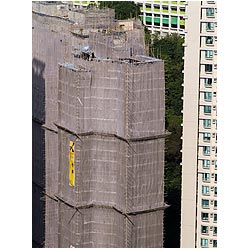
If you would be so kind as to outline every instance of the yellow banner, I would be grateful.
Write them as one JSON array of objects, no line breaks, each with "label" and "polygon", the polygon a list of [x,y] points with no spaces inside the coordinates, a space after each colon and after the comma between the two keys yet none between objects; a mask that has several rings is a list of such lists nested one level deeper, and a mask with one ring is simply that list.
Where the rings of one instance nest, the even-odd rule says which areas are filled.
[{"label": "yellow banner", "polygon": [[74,161],[75,153],[74,146],[75,146],[73,141],[70,141],[69,144],[70,149],[69,152],[69,185],[71,186],[75,186],[75,176]]}]

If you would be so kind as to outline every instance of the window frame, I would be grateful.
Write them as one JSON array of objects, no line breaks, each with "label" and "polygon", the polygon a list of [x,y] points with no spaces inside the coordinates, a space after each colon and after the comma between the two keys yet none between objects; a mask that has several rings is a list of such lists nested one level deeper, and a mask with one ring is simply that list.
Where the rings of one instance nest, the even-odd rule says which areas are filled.
[{"label": "window frame", "polygon": [[211,164],[210,160],[206,159],[204,159],[203,158],[202,163],[203,168],[208,169],[210,168]]},{"label": "window frame", "polygon": [[[204,86],[207,87],[212,87],[212,78],[204,78]],[[211,84],[210,82],[211,79]]]},{"label": "window frame", "polygon": [[208,247],[208,239],[201,238],[201,247]]},{"label": "window frame", "polygon": [[[209,221],[209,213],[205,212],[207,213],[201,212],[201,217],[202,221]],[[206,216],[203,215],[208,215]]]},{"label": "window frame", "polygon": [[212,36],[206,36],[205,40],[205,44],[208,45],[213,45],[214,43],[214,37]]},{"label": "window frame", "polygon": [[213,222],[217,222],[217,213],[214,213],[213,218]]},{"label": "window frame", "polygon": [[214,22],[206,22],[206,31],[214,31],[215,26]]},{"label": "window frame", "polygon": [[[202,225],[201,226],[201,234],[208,234],[209,232],[208,226]],[[204,229],[206,230],[203,230]]]},{"label": "window frame", "polygon": [[212,92],[210,91],[204,91],[204,99],[205,101],[209,101],[210,102],[211,101],[213,96],[212,97]]},{"label": "window frame", "polygon": [[205,73],[212,73],[213,71],[213,65],[211,64],[205,64],[204,71],[205,69]]},{"label": "window frame", "polygon": [[209,182],[211,177],[210,174],[211,173],[202,173],[202,181],[207,182]]},{"label": "window frame", "polygon": [[[203,141],[208,142],[212,141],[211,140],[211,133],[209,132],[203,132]],[[209,166],[210,166],[210,165],[209,164]]]},{"label": "window frame", "polygon": [[[212,122],[211,119],[203,119],[203,127],[206,129],[210,129],[211,127]],[[210,121],[210,122],[209,123],[209,121]]]},{"label": "window frame", "polygon": [[[207,8],[206,11],[206,16],[209,17],[214,17],[215,15],[215,9],[213,8]],[[212,12],[212,16],[211,14]],[[211,10],[212,10],[212,11],[211,12]]]},{"label": "window frame", "polygon": [[209,114],[210,115],[212,111],[212,109],[211,105],[204,105],[203,108],[204,106],[203,111],[204,109],[204,114]]},{"label": "window frame", "polygon": [[[202,208],[208,208],[211,206],[209,204],[209,200],[207,199],[202,199]],[[206,204],[204,204],[205,202],[206,200]]]},{"label": "window frame", "polygon": [[205,50],[205,58],[208,59],[212,59],[213,58],[213,54],[214,54],[213,50]]},{"label": "window frame", "polygon": [[[202,185],[202,195],[209,195],[210,193],[210,187],[208,186]],[[204,192],[205,191],[207,192]]]}]

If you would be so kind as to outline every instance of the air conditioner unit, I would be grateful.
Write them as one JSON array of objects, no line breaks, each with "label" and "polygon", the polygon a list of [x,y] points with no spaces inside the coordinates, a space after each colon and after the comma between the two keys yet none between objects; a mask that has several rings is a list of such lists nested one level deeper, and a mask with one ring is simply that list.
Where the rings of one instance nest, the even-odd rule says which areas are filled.
[{"label": "air conditioner unit", "polygon": [[210,226],[210,231],[214,230],[213,229],[213,226]]},{"label": "air conditioner unit", "polygon": [[214,186],[211,186],[211,191],[215,190],[214,189]]}]

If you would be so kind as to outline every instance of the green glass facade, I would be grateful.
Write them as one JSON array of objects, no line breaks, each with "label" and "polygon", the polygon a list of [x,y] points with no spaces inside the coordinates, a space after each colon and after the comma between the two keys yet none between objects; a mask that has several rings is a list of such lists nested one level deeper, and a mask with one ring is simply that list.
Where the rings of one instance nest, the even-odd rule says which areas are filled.
[{"label": "green glass facade", "polygon": [[[171,28],[171,32],[175,31],[184,35],[185,23],[184,14],[185,16],[185,1],[152,1],[144,2],[142,1],[137,3],[140,5],[141,15],[145,17],[142,20],[144,24],[149,26],[149,28],[153,31],[156,27],[156,31],[169,32]],[[151,13],[151,17],[145,15],[145,13]]]}]

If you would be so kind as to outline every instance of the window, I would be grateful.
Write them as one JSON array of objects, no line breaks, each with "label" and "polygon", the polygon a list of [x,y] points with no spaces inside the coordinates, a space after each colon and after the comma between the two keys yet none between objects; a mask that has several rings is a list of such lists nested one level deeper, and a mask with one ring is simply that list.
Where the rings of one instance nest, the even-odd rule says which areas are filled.
[{"label": "window", "polygon": [[185,8],[184,7],[180,7],[180,14],[185,14]]},{"label": "window", "polygon": [[211,101],[212,99],[212,92],[204,92],[204,97],[205,101]]},{"label": "window", "polygon": [[217,227],[214,227],[213,230],[213,234],[216,235],[217,235]]},{"label": "window", "polygon": [[206,78],[204,79],[205,87],[211,87],[212,85],[212,78]]},{"label": "window", "polygon": [[201,247],[208,247],[208,239],[205,239],[201,238]]},{"label": "window", "polygon": [[202,164],[203,168],[210,168],[210,160],[202,160]]},{"label": "window", "polygon": [[[209,133],[203,133],[203,140],[209,142],[211,137],[211,134]],[[210,162],[209,161],[209,163],[210,163]]]},{"label": "window", "polygon": [[152,14],[150,13],[146,13],[146,19],[145,17],[146,21],[146,25],[151,25],[152,23]]},{"label": "window", "polygon": [[214,30],[214,23],[212,22],[207,22],[206,25],[206,29],[207,31],[211,31]]},{"label": "window", "polygon": [[181,29],[185,29],[185,22],[184,18],[180,16],[180,27]]},{"label": "window", "polygon": [[160,26],[160,15],[158,14],[154,14],[154,25],[156,26]]},{"label": "window", "polygon": [[205,119],[204,118],[203,123],[204,128],[211,128],[211,119]]},{"label": "window", "polygon": [[[217,160],[215,160],[215,169],[217,169]],[[217,140],[217,133],[216,135],[216,142]]]},{"label": "window", "polygon": [[204,106],[204,113],[207,114],[211,114],[211,106],[205,105]]},{"label": "window", "polygon": [[178,22],[178,17],[176,16],[171,16],[171,28],[177,28]]},{"label": "window", "polygon": [[209,200],[205,199],[202,199],[202,208],[209,208]]},{"label": "window", "polygon": [[202,220],[208,221],[209,217],[208,213],[203,213],[202,211],[201,216]]},{"label": "window", "polygon": [[154,11],[156,12],[160,12],[160,6],[158,5],[154,5]]},{"label": "window", "polygon": [[205,181],[209,181],[210,179],[210,174],[208,173],[202,173],[202,180]]},{"label": "window", "polygon": [[217,174],[215,174],[215,182],[217,182]]},{"label": "window", "polygon": [[163,12],[168,12],[168,6],[162,6]]},{"label": "window", "polygon": [[217,200],[214,200],[214,207],[217,208]]},{"label": "window", "polygon": [[208,36],[207,38],[206,36],[206,45],[212,45],[213,43],[213,37],[212,36]]},{"label": "window", "polygon": [[207,7],[206,12],[207,17],[213,17],[214,15],[214,8],[208,8]]},{"label": "window", "polygon": [[217,195],[217,187],[214,187],[214,194]]},{"label": "window", "polygon": [[206,155],[210,155],[210,146],[203,146],[203,154]]},{"label": "window", "polygon": [[163,15],[162,18],[162,23],[163,27],[169,27],[169,16],[167,15]]},{"label": "window", "polygon": [[201,229],[201,233],[203,234],[207,234],[208,232],[208,226],[203,226],[202,224]]},{"label": "window", "polygon": [[171,13],[176,14],[177,12],[177,7],[171,7]]},{"label": "window", "polygon": [[202,194],[204,195],[208,195],[209,193],[209,186],[203,186],[202,184]]},{"label": "window", "polygon": [[217,214],[214,214],[214,222],[217,222]]},{"label": "window", "polygon": [[205,53],[205,58],[213,58],[213,51],[211,50],[206,50]]},{"label": "window", "polygon": [[217,240],[213,240],[213,247],[217,247]]},{"label": "window", "polygon": [[208,72],[211,73],[213,69],[213,65],[211,64],[205,64],[205,72],[208,73]]}]

